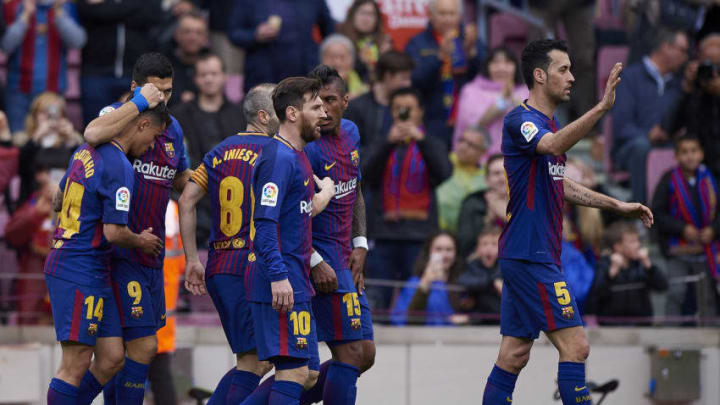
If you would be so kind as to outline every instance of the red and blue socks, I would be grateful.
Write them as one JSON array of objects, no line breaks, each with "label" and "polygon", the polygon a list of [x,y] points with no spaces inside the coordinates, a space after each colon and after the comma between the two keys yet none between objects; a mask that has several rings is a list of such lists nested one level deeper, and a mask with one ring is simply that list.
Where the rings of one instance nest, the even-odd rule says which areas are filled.
[{"label": "red and blue socks", "polygon": [[585,374],[585,364],[573,362],[560,362],[558,369],[558,386],[563,405],[591,405],[591,397],[586,385]]},{"label": "red and blue socks", "polygon": [[226,396],[226,404],[239,404],[243,401],[258,387],[261,377],[251,372],[245,371],[235,370],[232,377],[231,383]]},{"label": "red and blue socks", "polygon": [[115,379],[116,403],[124,405],[142,405],[145,392],[145,383],[148,375],[149,365],[143,364],[126,357],[124,365],[122,369],[117,375]]},{"label": "red and blue socks", "polygon": [[53,378],[50,382],[47,397],[47,405],[75,405],[77,400],[78,392],[78,388],[66,382],[56,378]]},{"label": "red and blue socks", "polygon": [[275,380],[271,388],[269,399],[267,403],[269,405],[299,405],[301,395],[304,389],[302,384],[290,381],[281,381]]},{"label": "red and blue socks", "polygon": [[495,365],[487,381],[482,401],[482,405],[508,405],[512,400],[512,395],[517,379],[517,375],[504,370]]},{"label": "red and blue socks", "polygon": [[99,383],[93,374],[88,370],[85,374],[78,388],[77,401],[77,405],[90,405],[98,394],[103,390],[103,386]]},{"label": "red and blue socks", "polygon": [[355,366],[337,361],[332,361],[327,372],[327,378],[324,384],[323,399],[323,404],[330,405],[354,405],[356,400],[357,390],[356,384],[359,374],[359,369]]}]

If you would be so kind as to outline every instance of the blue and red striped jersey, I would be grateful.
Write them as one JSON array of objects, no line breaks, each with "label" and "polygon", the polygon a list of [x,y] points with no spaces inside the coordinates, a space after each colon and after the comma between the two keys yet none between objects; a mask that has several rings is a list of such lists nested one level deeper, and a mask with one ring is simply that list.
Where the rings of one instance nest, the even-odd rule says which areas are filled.
[{"label": "blue and red striped jersey", "polygon": [[509,189],[508,222],[499,240],[499,258],[519,259],[535,262],[560,264],[562,229],[562,210],[564,199],[564,177],[566,156],[543,155],[536,152],[537,144],[542,137],[559,129],[555,116],[551,119],[536,109],[524,103],[507,113],[504,120],[502,144],[502,150]]},{"label": "blue and red striped jersey", "polygon": [[335,182],[335,196],[330,202],[324,211],[313,218],[313,247],[336,272],[338,280],[338,287],[337,292],[355,292],[352,275],[349,266],[349,259],[352,251],[351,240],[353,209],[356,200],[358,184],[361,178],[359,149],[360,138],[357,126],[350,120],[342,119],[339,133],[335,135],[325,135],[314,142],[307,145],[304,150],[311,164],[314,173],[320,178],[329,177]]},{"label": "blue and red striped jersey", "polygon": [[219,274],[249,275],[248,268],[253,268],[257,260],[253,249],[255,230],[253,218],[255,197],[253,186],[253,175],[265,145],[276,142],[269,136],[259,133],[240,133],[226,139],[206,154],[201,164],[193,173],[191,180],[206,190],[210,200],[212,221],[210,233],[208,259],[206,270],[206,278]]},{"label": "blue and red striped jersey", "polygon": [[[135,195],[131,203],[130,218],[128,226],[132,232],[139,233],[148,228],[152,227],[152,233],[165,242],[165,216],[175,176],[188,168],[183,138],[183,132],[177,120],[171,116],[171,123],[165,131],[155,139],[153,146],[143,156],[132,159],[132,167],[135,172],[135,181],[134,185]],[[161,255],[153,256],[136,249],[114,248],[114,254],[147,267],[162,269],[164,257],[164,249]],[[123,103],[115,103],[102,109],[100,115],[119,107]]]},{"label": "blue and red striped jersey", "polygon": [[[310,280],[310,260],[312,244],[312,201],[315,190],[312,168],[304,152],[296,150],[282,139],[276,137],[277,141],[267,144],[263,150],[262,156],[255,170],[253,185],[254,190],[258,190],[258,197],[255,201],[254,217],[256,221],[263,219],[277,223],[279,249],[285,269],[294,292],[294,302],[307,302],[316,294]],[[259,302],[272,302],[271,281],[262,257],[258,257],[258,265],[252,270],[248,290],[251,301]]]},{"label": "blue and red striped jersey", "polygon": [[60,184],[63,195],[62,208],[58,215],[58,224],[53,237],[51,251],[45,263],[45,273],[84,285],[104,285],[108,275],[108,266],[111,247],[103,235],[103,224],[113,224],[124,225],[128,223],[134,182],[132,168],[120,145],[115,142],[110,142],[94,148],[86,144],[81,145],[72,156],[67,171]]},{"label": "blue and red striped jersey", "polygon": [[[52,91],[62,94],[66,88],[66,49],[62,42],[61,36],[56,21],[56,15],[57,11],[52,4],[44,4],[40,1],[36,5],[36,10],[29,19],[22,43],[14,52],[10,53],[8,63],[7,86],[9,90],[16,91],[26,94],[35,94],[45,91]],[[2,11],[5,27],[9,26],[19,18],[23,10],[23,0],[11,0],[4,2]],[[76,5],[72,2],[68,2],[63,5],[64,13],[74,20],[78,21]]]}]

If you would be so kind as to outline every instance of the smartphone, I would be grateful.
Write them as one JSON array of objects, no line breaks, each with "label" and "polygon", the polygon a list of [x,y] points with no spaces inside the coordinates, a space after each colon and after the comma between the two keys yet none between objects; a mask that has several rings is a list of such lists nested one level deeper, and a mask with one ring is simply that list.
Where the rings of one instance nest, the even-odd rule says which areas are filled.
[{"label": "smartphone", "polygon": [[410,109],[406,107],[404,107],[400,109],[398,115],[398,119],[401,121],[408,121],[410,117]]}]

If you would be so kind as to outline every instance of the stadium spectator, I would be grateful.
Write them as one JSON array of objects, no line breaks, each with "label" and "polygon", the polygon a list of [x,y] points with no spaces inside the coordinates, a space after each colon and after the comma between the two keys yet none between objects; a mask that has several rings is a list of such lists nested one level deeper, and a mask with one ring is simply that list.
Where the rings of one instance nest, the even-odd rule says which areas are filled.
[{"label": "stadium spectator", "polygon": [[650,298],[650,291],[665,291],[668,287],[667,280],[660,270],[653,264],[649,256],[648,249],[642,247],[637,230],[633,223],[618,221],[609,226],[606,233],[606,239],[611,251],[611,255],[602,257],[598,261],[592,295],[594,302],[594,314],[607,319],[599,319],[601,324],[640,325],[650,325],[651,321],[647,319],[631,319],[623,320],[622,317],[645,318],[652,317],[654,312]]},{"label": "stadium spectator", "polygon": [[705,154],[705,162],[717,179],[720,173],[720,120],[720,32],[706,36],[700,43],[699,48],[698,59],[689,63],[686,68],[682,84],[683,96],[679,98],[677,104],[665,117],[662,126],[668,134],[673,134],[684,128],[687,133],[698,136]]},{"label": "stadium spectator", "polygon": [[466,82],[475,76],[484,57],[484,45],[478,40],[475,25],[461,25],[462,0],[431,0],[427,3],[430,21],[427,29],[411,39],[404,50],[415,60],[415,68],[412,75],[413,86],[419,89],[425,101],[425,124],[429,133],[442,139],[446,144],[450,145],[457,107],[459,91]]},{"label": "stadium spectator", "polygon": [[453,145],[457,144],[458,140],[468,127],[478,126],[486,129],[490,137],[490,143],[486,147],[486,153],[491,154],[500,153],[502,134],[503,118],[508,111],[522,102],[528,95],[527,87],[523,85],[518,60],[509,48],[500,46],[491,50],[483,63],[477,76],[462,88],[458,104],[458,112],[454,130]]},{"label": "stadium spectator", "polygon": [[2,51],[8,55],[8,65],[5,101],[11,131],[15,132],[23,130],[23,121],[33,99],[43,92],[48,91],[62,94],[66,88],[66,53],[69,48],[81,48],[85,43],[87,38],[84,28],[78,24],[77,7],[73,2],[59,1],[42,1],[13,0],[4,2],[2,12],[6,29],[1,42]]},{"label": "stadium spectator", "polygon": [[[0,263],[4,263],[1,272],[6,275],[17,273],[18,268],[15,251],[8,247],[5,235],[5,225],[16,206],[18,194],[16,186],[14,193],[11,183],[18,173],[19,149],[13,144],[7,118],[4,112],[0,111]],[[14,293],[11,288],[14,280],[0,280],[0,311],[8,311],[12,303]],[[0,324],[6,322],[7,317],[0,317]]]},{"label": "stadium spectator", "polygon": [[19,173],[21,181],[20,201],[24,202],[33,192],[39,188],[36,182],[37,173],[41,171],[48,171],[52,182],[58,184],[65,172],[69,160],[76,147],[83,143],[82,135],[74,129],[73,125],[67,118],[65,100],[56,93],[46,92],[39,95],[32,103],[28,114],[25,120],[25,132],[15,134],[16,141],[23,145],[21,149]]},{"label": "stadium spectator", "polygon": [[[583,254],[590,265],[595,266],[596,255],[600,253],[603,246],[603,236],[605,231],[603,212],[596,208],[572,204],[565,202],[564,207],[563,240],[571,244]],[[582,161],[576,158],[569,158],[566,162],[565,176],[594,191],[605,192],[603,188],[596,180],[594,171]]]},{"label": "stadium spectator", "polygon": [[463,271],[463,259],[457,255],[457,244],[453,236],[446,232],[440,232],[430,236],[425,243],[422,250],[415,263],[412,276],[408,279],[401,293],[398,297],[391,311],[391,322],[395,325],[404,325],[408,323],[429,325],[434,326],[449,325],[457,303],[457,296],[448,292],[447,285],[453,283]]},{"label": "stadium spectator", "polygon": [[318,46],[313,37],[313,27],[317,25],[323,38],[334,32],[334,24],[325,0],[309,0],[301,2],[291,1],[273,1],[237,0],[234,4],[229,22],[228,36],[233,43],[246,51],[244,86],[246,91],[261,83],[276,83],[289,76],[305,76],[319,61]]},{"label": "stadium spectator", "polygon": [[572,290],[578,305],[578,309],[581,315],[585,315],[585,305],[594,281],[595,271],[593,266],[596,261],[589,262],[584,254],[570,239],[570,235],[574,235],[568,217],[565,215],[563,219],[563,235],[561,255],[561,263],[568,285],[572,286]]},{"label": "stadium spectator", "polygon": [[[171,109],[183,130],[188,154],[192,168],[197,167],[207,152],[227,137],[245,130],[246,124],[242,106],[226,99],[224,95],[225,81],[225,74],[222,62],[218,56],[211,54],[206,54],[198,59],[195,64],[195,75],[194,80],[198,90],[198,95],[196,99],[176,105]],[[210,230],[210,199],[202,199],[198,204],[198,229],[197,234],[198,246],[205,248]]]},{"label": "stadium spectator", "polygon": [[652,147],[664,144],[669,141],[669,135],[660,125],[663,118],[681,95],[680,80],[676,73],[688,58],[688,36],[682,31],[663,30],[658,33],[651,53],[638,62],[627,67],[622,74],[622,82],[617,89],[617,97],[613,112],[613,157],[618,168],[629,171],[632,199],[642,203],[646,202],[646,163],[647,155]]},{"label": "stadium spectator", "polygon": [[194,0],[195,4],[202,9],[207,11],[209,19],[210,41],[210,45],[211,51],[219,56],[222,60],[228,74],[242,74],[245,56],[244,51],[230,42],[227,34],[229,21],[228,15],[230,17],[233,7],[233,0]]},{"label": "stadium spectator", "polygon": [[595,14],[595,0],[529,0],[530,13],[544,21],[544,29],[530,28],[530,39],[538,39],[555,37],[560,22],[566,31],[569,48],[573,55],[572,70],[576,80],[573,86],[573,95],[570,100],[571,117],[579,117],[589,110],[596,104],[595,87],[595,33],[593,21]]},{"label": "stadium spectator", "polygon": [[339,26],[338,31],[348,37],[353,43],[355,47],[355,69],[365,83],[371,82],[374,76],[375,68],[380,56],[393,48],[392,39],[384,32],[380,7],[375,0],[355,0],[348,9],[345,22]]},{"label": "stadium spectator", "polygon": [[351,40],[342,34],[332,34],[324,39],[320,47],[320,63],[335,68],[343,79],[346,84],[349,98],[352,99],[368,91],[368,86],[363,81],[360,76],[355,70],[355,55],[354,46]]},{"label": "stadium spectator", "polygon": [[180,102],[188,102],[195,98],[197,91],[194,81],[196,63],[208,46],[208,26],[204,15],[197,11],[193,11],[180,15],[174,34],[175,47],[167,55],[173,66],[173,93],[169,103],[170,107]]},{"label": "stadium spectator", "polygon": [[47,288],[45,283],[31,276],[37,276],[43,274],[45,259],[49,253],[52,234],[54,230],[52,220],[52,201],[58,189],[57,185],[50,180],[49,170],[36,170],[34,178],[34,183],[36,188],[19,209],[15,211],[5,227],[4,233],[8,244],[18,251],[19,276],[15,286],[15,308],[18,313],[18,324],[52,324],[49,302],[46,300]]},{"label": "stadium spectator", "polygon": [[462,201],[458,218],[457,233],[460,254],[467,257],[475,247],[480,230],[490,225],[504,228],[506,221],[506,211],[508,203],[507,183],[502,154],[495,154],[488,158],[486,165],[485,181],[487,188],[470,194]]},{"label": "stadium spectator", "polygon": [[[362,165],[364,183],[373,193],[368,210],[368,237],[374,240],[374,248],[368,253],[369,278],[405,280],[412,274],[412,264],[428,235],[437,229],[437,204],[435,196],[435,188],[451,175],[451,167],[446,149],[439,137],[434,136],[422,127],[423,111],[419,93],[411,88],[404,88],[395,91],[390,97],[390,106],[394,121],[385,140],[377,139],[367,147]],[[368,298],[373,308],[387,308],[392,292],[389,288],[368,288]]]},{"label": "stadium spectator", "polygon": [[140,56],[157,48],[154,38],[147,33],[161,21],[162,11],[160,2],[143,0],[125,0],[121,2],[89,0],[76,0],[80,19],[90,39],[83,49],[81,72],[82,104],[85,125],[96,118],[100,110],[110,102],[118,99],[130,87],[133,64]]},{"label": "stadium spectator", "polygon": [[411,83],[411,73],[414,65],[412,59],[404,53],[397,51],[389,51],[381,55],[376,66],[376,77],[368,93],[364,94],[349,102],[345,117],[355,123],[358,127],[361,138],[361,146],[365,149],[387,133],[392,123],[392,117],[389,106],[389,98],[394,91],[404,87],[409,87]]},{"label": "stadium spectator", "polygon": [[502,229],[493,225],[484,227],[479,233],[475,250],[468,258],[468,263],[465,270],[458,278],[457,283],[466,288],[467,292],[463,294],[458,306],[460,312],[472,314],[480,314],[484,316],[494,315],[496,317],[484,318],[470,318],[470,323],[490,323],[497,324],[499,320],[502,286],[502,278],[498,261],[498,242]]},{"label": "stadium spectator", "polygon": [[[720,249],[718,238],[720,227],[720,210],[718,206],[718,192],[716,179],[708,168],[701,163],[703,159],[703,150],[698,139],[691,136],[683,136],[675,140],[675,156],[679,164],[665,173],[658,184],[652,202],[662,251],[668,259],[667,266],[668,277],[699,276],[694,289],[697,312],[702,322],[707,317],[714,317],[716,313],[717,292],[715,287],[720,272],[717,260]],[[679,283],[670,285],[667,296],[666,315],[681,315],[687,291],[686,284]]]},{"label": "stadium spectator", "polygon": [[485,188],[485,174],[480,162],[481,158],[487,149],[488,138],[486,133],[483,129],[476,127],[468,127],[460,137],[454,149],[450,154],[450,159],[453,169],[451,177],[437,187],[436,196],[438,202],[439,228],[456,234],[461,205],[466,196],[471,193]]}]

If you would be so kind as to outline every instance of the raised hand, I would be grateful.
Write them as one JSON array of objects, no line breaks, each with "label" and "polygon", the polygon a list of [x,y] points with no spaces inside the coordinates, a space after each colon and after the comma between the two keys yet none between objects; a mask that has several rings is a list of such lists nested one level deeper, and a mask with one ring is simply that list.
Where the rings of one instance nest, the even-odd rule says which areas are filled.
[{"label": "raised hand", "polygon": [[164,102],[164,95],[153,83],[147,83],[141,87],[140,94],[147,100],[148,106],[151,109],[157,106],[159,103]]},{"label": "raised hand", "polygon": [[623,67],[622,63],[618,62],[614,66],[611,71],[606,85],[605,92],[602,99],[599,104],[604,111],[610,110],[614,104],[615,98],[615,92],[617,87],[621,81],[620,74]]}]

